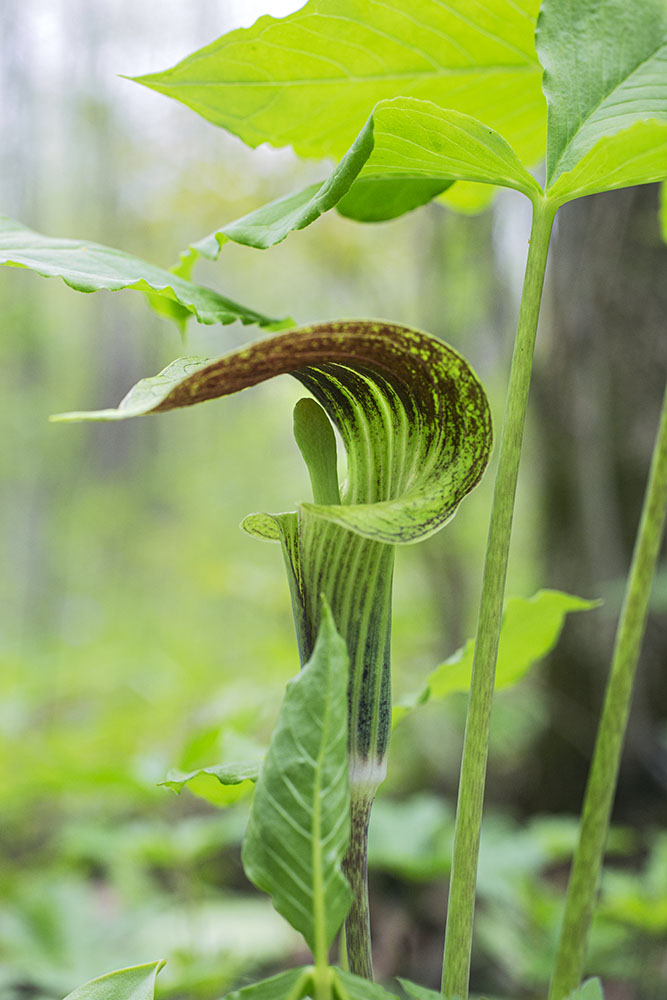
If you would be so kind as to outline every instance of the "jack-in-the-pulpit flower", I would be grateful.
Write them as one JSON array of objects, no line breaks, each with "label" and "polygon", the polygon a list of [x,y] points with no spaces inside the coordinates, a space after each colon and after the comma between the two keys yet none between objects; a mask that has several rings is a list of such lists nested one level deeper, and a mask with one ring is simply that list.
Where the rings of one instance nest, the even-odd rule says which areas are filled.
[{"label": "jack-in-the-pulpit flower", "polygon": [[[348,743],[352,836],[346,869],[355,897],[347,928],[350,956],[364,950],[353,941],[356,933],[363,937],[368,919],[365,900],[365,844],[370,806],[384,774],[391,721],[390,668],[390,623],[394,546],[425,539],[448,521],[465,495],[479,482],[490,455],[492,436],[488,401],[477,377],[459,353],[430,335],[384,322],[346,321],[318,324],[261,340],[216,360],[180,359],[157,376],[138,383],[115,410],[62,415],[63,419],[114,420],[183,407],[242,390],[280,374],[290,373],[315,397],[299,401],[294,414],[294,433],[310,473],[314,499],[290,513],[249,515],[243,526],[251,535],[281,543],[288,574],[301,663],[309,661],[318,635],[323,596],[346,644],[350,661]],[[339,487],[335,436],[331,424],[340,432],[348,461],[345,478]],[[353,970],[368,975],[370,968],[359,961]]]}]

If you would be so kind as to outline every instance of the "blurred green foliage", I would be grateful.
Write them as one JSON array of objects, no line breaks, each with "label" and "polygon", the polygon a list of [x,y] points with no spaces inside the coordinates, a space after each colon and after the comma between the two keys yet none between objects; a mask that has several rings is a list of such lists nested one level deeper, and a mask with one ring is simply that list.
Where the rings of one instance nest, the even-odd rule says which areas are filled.
[{"label": "blurred green foliage", "polygon": [[[211,1000],[252,972],[277,968],[300,947],[294,935],[242,876],[238,848],[247,817],[244,803],[219,813],[192,796],[156,787],[172,767],[185,771],[255,755],[267,743],[286,681],[299,666],[280,554],[237,530],[250,511],[290,509],[309,492],[307,473],[291,437],[291,411],[301,390],[286,377],[229,400],[119,427],[48,425],[50,412],[114,404],[134,381],[185,352],[172,325],[152,314],[138,296],[88,296],[13,270],[0,275],[2,397],[0,580],[0,1000],[57,1000],[80,983],[125,964],[169,957],[157,989],[168,997]],[[98,239],[169,267],[181,246],[263,202],[325,176],[329,165],[298,164],[288,151],[252,153],[176,106],[163,112],[159,95],[136,96],[129,82],[114,90],[117,72],[141,72],[166,61],[159,45],[193,48],[179,19],[194,16],[175,3],[148,28],[124,1],[122,25],[107,4],[72,3],[68,14],[11,0],[5,7],[4,57],[12,107],[21,108],[21,129],[3,116],[3,209],[44,231]],[[514,318],[512,232],[503,200],[495,213],[463,220],[434,205],[375,230],[333,216],[265,255],[237,246],[226,247],[218,264],[200,263],[196,278],[273,315],[294,314],[299,322],[355,316],[381,316],[439,333],[470,359],[488,388],[499,427],[504,393],[506,352]],[[484,850],[478,965],[507,996],[520,980],[539,993],[547,976],[573,828],[570,821],[519,822],[503,804],[543,722],[546,695],[536,675],[500,697],[495,711],[489,795],[496,807]],[[395,734],[386,789],[377,806],[372,833],[375,868],[407,883],[446,876],[465,698],[457,695],[405,721]],[[397,697],[422,687],[430,671],[473,632],[493,471],[447,529],[424,545],[397,554],[394,624],[394,680]],[[642,843],[617,833],[618,862],[606,878],[594,945],[600,968],[623,979],[638,976],[641,1000],[655,1000],[667,920],[667,849],[663,834]],[[509,592],[526,597],[540,585],[538,481],[529,471],[522,477]],[[213,355],[249,339],[248,330],[189,328],[187,352]],[[53,18],[46,38],[75,35],[69,46],[40,48],[40,14]],[[526,470],[540,468],[529,434]],[[201,23],[201,42],[226,26]],[[437,788],[438,797],[401,798]]]}]

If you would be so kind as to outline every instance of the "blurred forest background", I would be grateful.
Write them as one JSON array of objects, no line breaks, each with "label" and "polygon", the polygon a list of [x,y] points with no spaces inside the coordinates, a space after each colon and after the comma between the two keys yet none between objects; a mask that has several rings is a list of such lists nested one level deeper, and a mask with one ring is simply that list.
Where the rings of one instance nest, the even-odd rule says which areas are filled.
[{"label": "blurred forest background", "polygon": [[[212,1000],[242,982],[300,959],[298,939],[244,879],[238,853],[248,804],[216,809],[200,798],[156,787],[172,766],[185,770],[254,755],[268,737],[286,681],[298,666],[279,550],[242,535],[237,524],[250,510],[285,510],[308,495],[307,475],[291,439],[291,408],[301,392],[287,377],[219,403],[117,426],[57,426],[46,422],[51,412],[114,405],[134,382],[182,354],[216,355],[257,335],[257,330],[190,326],[185,349],[174,326],[153,314],[139,294],[84,296],[18,269],[0,272],[2,398],[0,636],[0,1000],[57,1000],[85,980],[122,966],[167,957],[159,994],[177,1000]],[[605,600],[604,608],[570,620],[557,653],[496,703],[481,873],[473,988],[491,997],[539,997],[545,990],[596,719],[653,440],[666,369],[667,255],[656,222],[657,190],[647,187],[574,202],[559,217],[552,250],[507,593],[527,597],[543,585]],[[326,175],[328,164],[299,162],[289,150],[250,150],[177,104],[119,77],[162,69],[231,28],[298,8],[298,0],[2,0],[0,11],[0,210],[49,235],[92,238],[169,267],[185,245],[256,206]],[[466,355],[487,385],[499,431],[529,223],[522,196],[506,192],[483,215],[462,217],[437,204],[391,223],[363,227],[332,214],[266,254],[229,244],[217,264],[198,264],[197,279],[258,310],[303,321],[360,316],[385,317],[439,334]],[[465,697],[426,707],[398,728],[371,832],[371,874],[379,976],[403,975],[437,987]],[[590,965],[606,979],[609,1000],[663,1000],[667,992],[667,567],[655,588]],[[428,543],[397,553],[393,681],[398,695],[417,689],[428,672],[474,632],[493,469],[452,523]]]}]

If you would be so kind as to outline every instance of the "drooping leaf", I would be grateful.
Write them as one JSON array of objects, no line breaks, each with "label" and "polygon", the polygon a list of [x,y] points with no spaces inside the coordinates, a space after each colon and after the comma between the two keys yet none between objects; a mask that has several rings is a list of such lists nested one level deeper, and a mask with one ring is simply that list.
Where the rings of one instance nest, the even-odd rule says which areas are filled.
[{"label": "drooping leaf", "polygon": [[181,321],[185,310],[200,322],[208,324],[240,322],[268,327],[281,326],[280,322],[233,302],[207,287],[195,284],[169,271],[162,269],[121,251],[88,241],[51,238],[29,229],[5,216],[0,216],[0,263],[10,266],[26,268],[46,277],[60,277],[73,289],[83,292],[105,290],[135,289],[164,299],[179,310],[171,317]]},{"label": "drooping leaf", "polygon": [[277,910],[302,934],[319,962],[324,958],[349,909],[352,894],[341,867],[350,837],[349,787],[347,769],[347,690],[349,666],[345,644],[337,633],[330,613],[325,605],[312,658],[288,686],[267,756],[257,783],[242,855],[246,874],[256,886],[270,894]]},{"label": "drooping leaf", "polygon": [[537,28],[537,50],[544,69],[544,88],[548,104],[547,157],[547,194],[561,203],[593,192],[659,180],[667,177],[667,8],[662,0],[646,0],[630,3],[625,0],[579,0],[575,3],[544,0]]},{"label": "drooping leaf", "polygon": [[539,184],[520,162],[513,150],[497,132],[470,116],[441,108],[431,102],[402,97],[379,103],[351,147],[326,181],[320,186],[312,185],[295,194],[279,199],[227,225],[190,248],[195,252],[214,259],[226,239],[263,249],[283,240],[291,231],[305,228],[335,205],[343,215],[363,221],[384,221],[429,202],[457,179],[515,188],[530,197],[542,192]]},{"label": "drooping leaf", "polygon": [[154,1000],[156,980],[157,975],[166,963],[163,959],[155,962],[115,971],[93,980],[79,987],[67,996],[64,1000]]},{"label": "drooping leaf", "polygon": [[[291,373],[318,399],[341,433],[348,457],[348,476],[340,505],[302,504],[303,509],[369,538],[393,544],[414,542],[433,533],[453,515],[461,500],[479,481],[489,458],[492,441],[490,414],[484,390],[468,363],[450,347],[425,333],[389,323],[352,320],[319,324],[273,336],[212,361],[193,358],[178,359],[157,376],[139,381],[116,409],[60,414],[55,420],[116,420],[175,409],[236,392],[279,374]],[[264,528],[278,537],[277,529],[267,527],[271,519],[263,516]]]},{"label": "drooping leaf", "polygon": [[262,16],[253,27],[231,32],[165,72],[139,77],[137,81],[186,104],[211,122],[232,132],[253,148],[264,141],[276,146],[290,145],[302,156],[340,158],[351,144],[377,102],[399,96],[418,97],[481,119],[506,137],[524,162],[536,163],[544,152],[544,102],[533,40],[538,0],[486,0],[485,4],[463,0],[412,0],[409,6],[400,0],[360,5],[356,0],[311,0],[298,11],[282,19]]},{"label": "drooping leaf", "polygon": [[250,792],[258,777],[261,766],[261,760],[255,761],[215,765],[184,773],[174,770],[170,772],[167,778],[159,784],[179,793],[187,786],[192,793],[214,805],[223,806],[232,804]]},{"label": "drooping leaf", "polygon": [[599,979],[595,978],[588,980],[567,996],[566,1000],[604,1000],[604,996],[601,983]]},{"label": "drooping leaf", "polygon": [[[540,590],[531,599],[510,598],[507,602],[502,621],[495,684],[496,690],[501,690],[512,686],[522,679],[531,667],[553,649],[562,630],[567,613],[593,609],[601,603],[596,600],[587,600],[555,590]],[[394,725],[412,708],[427,701],[444,698],[454,693],[467,692],[470,686],[475,641],[471,639],[429,674],[426,686],[419,694],[395,708]]]}]

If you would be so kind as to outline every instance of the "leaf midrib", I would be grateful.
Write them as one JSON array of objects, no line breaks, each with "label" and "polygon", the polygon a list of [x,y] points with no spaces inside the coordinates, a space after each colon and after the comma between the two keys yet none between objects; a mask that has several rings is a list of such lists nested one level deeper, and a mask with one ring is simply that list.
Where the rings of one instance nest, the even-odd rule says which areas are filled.
[{"label": "leaf midrib", "polygon": [[313,875],[314,958],[316,966],[327,966],[326,917],[321,826],[321,818],[322,774],[326,752],[329,745],[331,717],[332,683],[331,665],[329,661],[327,672],[327,694],[324,713],[321,723],[321,738],[315,773],[312,818],[313,825],[312,848],[311,852]]},{"label": "leaf midrib", "polygon": [[667,48],[667,38],[663,37],[654,50],[648,55],[637,63],[627,75],[604,94],[595,106],[591,108],[567,142],[559,158],[555,164],[549,183],[550,188],[560,176],[560,166],[576,139],[593,116],[610,96],[624,84],[643,66],[652,60],[663,48]]},{"label": "leaf midrib", "polygon": [[138,82],[144,82],[149,86],[159,90],[191,88],[251,88],[316,86],[354,84],[410,79],[430,79],[472,75],[488,77],[499,73],[514,72],[519,74],[540,73],[542,68],[535,64],[499,64],[487,67],[466,66],[453,68],[443,67],[433,71],[417,70],[401,73],[379,73],[360,76],[350,76],[302,78],[295,80],[284,80],[275,79],[259,81],[205,81],[190,81],[186,80],[162,81],[156,84],[150,83],[150,77],[138,78]]}]

